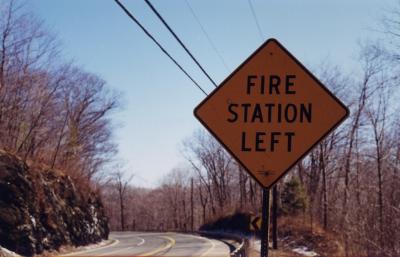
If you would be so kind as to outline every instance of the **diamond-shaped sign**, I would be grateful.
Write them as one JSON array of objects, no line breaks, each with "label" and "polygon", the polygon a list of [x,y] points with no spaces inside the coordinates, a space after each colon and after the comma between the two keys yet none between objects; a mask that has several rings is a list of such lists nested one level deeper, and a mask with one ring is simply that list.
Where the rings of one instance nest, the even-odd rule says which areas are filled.
[{"label": "diamond-shaped sign", "polygon": [[239,163],[264,187],[270,187],[276,182],[300,160],[320,141],[325,137],[348,116],[349,112],[346,106],[339,100],[293,56],[275,39],[269,39],[229,76],[226,80],[195,108],[194,114],[200,121]]}]

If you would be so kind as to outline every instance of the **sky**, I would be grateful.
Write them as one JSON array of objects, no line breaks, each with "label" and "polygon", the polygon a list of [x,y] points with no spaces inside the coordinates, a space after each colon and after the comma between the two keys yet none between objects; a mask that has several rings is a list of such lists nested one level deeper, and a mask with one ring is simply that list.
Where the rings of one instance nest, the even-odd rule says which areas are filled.
[{"label": "sky", "polygon": [[[36,0],[27,2],[28,7],[45,25],[51,32],[57,35],[62,47],[62,53],[64,60],[74,60],[77,65],[104,78],[110,88],[120,92],[122,107],[117,113],[113,114],[114,138],[118,146],[117,158],[125,163],[127,173],[134,174],[133,184],[146,187],[155,187],[167,173],[176,167],[184,165],[185,161],[182,155],[182,142],[192,136],[202,126],[193,115],[193,109],[206,97],[154,44],[122,11],[113,0]],[[255,18],[252,14],[248,0],[151,0],[152,3],[216,82],[221,82],[268,38],[276,38],[311,71],[327,60],[333,65],[337,65],[349,73],[357,67],[357,58],[360,41],[379,37],[378,24],[385,12],[396,5],[395,0],[337,0],[333,1],[309,0],[251,0],[262,32],[262,38],[257,28]],[[209,93],[215,88],[195,65],[148,7],[143,0],[121,0],[135,16],[199,83]],[[214,44],[217,52],[212,48],[188,6],[188,2]]]}]

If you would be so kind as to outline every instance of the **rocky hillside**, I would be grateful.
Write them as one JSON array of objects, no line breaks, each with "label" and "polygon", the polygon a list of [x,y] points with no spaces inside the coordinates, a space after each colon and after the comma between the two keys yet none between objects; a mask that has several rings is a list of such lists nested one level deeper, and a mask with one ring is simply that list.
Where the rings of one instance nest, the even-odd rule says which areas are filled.
[{"label": "rocky hillside", "polygon": [[22,255],[29,256],[41,253],[45,250],[56,250],[63,245],[72,245],[77,246],[97,242],[108,237],[109,230],[102,203],[97,195],[88,189],[84,190],[77,189],[70,177],[58,171],[30,167],[25,163],[13,155],[0,151],[0,245]]}]

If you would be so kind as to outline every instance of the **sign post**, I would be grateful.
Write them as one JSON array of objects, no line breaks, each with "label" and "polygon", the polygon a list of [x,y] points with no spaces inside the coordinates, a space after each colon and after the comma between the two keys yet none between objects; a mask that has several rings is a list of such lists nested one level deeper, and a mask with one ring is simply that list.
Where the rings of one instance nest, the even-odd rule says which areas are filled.
[{"label": "sign post", "polygon": [[268,255],[269,194],[269,189],[299,161],[303,158],[322,140],[350,114],[348,108],[336,97],[286,49],[276,39],[269,39],[261,46],[195,108],[194,115],[236,160],[260,185],[263,189],[262,242],[262,251],[263,257]]},{"label": "sign post", "polygon": [[262,215],[261,236],[261,257],[268,257],[269,243],[269,226],[270,214],[269,216],[270,209],[269,204],[270,206],[270,190],[267,188],[263,188],[262,195],[263,198],[262,203]]}]

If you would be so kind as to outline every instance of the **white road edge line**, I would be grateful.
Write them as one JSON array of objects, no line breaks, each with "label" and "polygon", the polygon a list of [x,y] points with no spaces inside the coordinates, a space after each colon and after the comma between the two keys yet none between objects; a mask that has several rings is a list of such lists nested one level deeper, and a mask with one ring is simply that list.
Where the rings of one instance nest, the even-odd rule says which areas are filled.
[{"label": "white road edge line", "polygon": [[163,238],[168,240],[170,242],[168,243],[162,247],[160,247],[150,252],[144,253],[143,253],[139,256],[148,256],[155,255],[155,254],[170,248],[176,244],[176,242],[174,238],[167,236],[159,236],[159,238]]},{"label": "white road edge line", "polygon": [[106,248],[111,247],[119,243],[119,240],[117,239],[113,239],[114,242],[110,244],[100,247],[86,250],[79,251],[66,254],[62,254],[59,256],[73,256],[79,254],[86,253],[90,252],[95,251]]},{"label": "white road edge line", "polygon": [[208,241],[209,242],[211,243],[211,247],[207,249],[204,253],[199,256],[201,257],[206,256],[208,253],[214,249],[216,245],[215,244],[213,241],[213,240],[206,238]]},{"label": "white road edge line", "polygon": [[145,239],[140,237],[137,237],[142,240],[141,242],[136,245],[138,246],[143,245],[145,243]]},{"label": "white road edge line", "polygon": [[186,234],[181,234],[183,235],[197,238],[210,243],[211,244],[210,248],[206,249],[199,257],[203,257],[207,255],[208,253],[214,249],[216,245],[215,244],[213,241],[213,240],[210,239],[202,236],[198,236]]},{"label": "white road edge line", "polygon": [[101,254],[97,255],[100,256],[106,256],[112,254],[118,253],[119,252],[124,251],[128,249],[132,249],[136,247],[137,246],[141,245],[146,241],[142,238],[137,236],[133,236],[136,238],[139,238],[144,241],[142,241],[138,244],[134,246],[130,246],[119,249],[113,250],[115,251],[108,252]]},{"label": "white road edge line", "polygon": [[139,246],[139,244],[143,244],[144,243],[144,239],[140,237],[136,236],[132,236],[135,238],[139,238],[143,240],[143,241],[138,244],[134,246],[129,246],[119,249],[117,249],[113,251],[100,254],[97,256],[104,256],[117,253],[122,251],[126,251],[124,250],[135,248],[137,246]]}]

